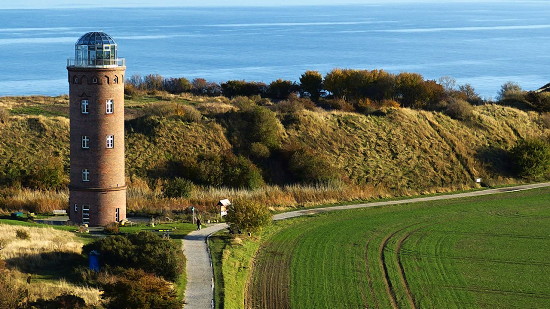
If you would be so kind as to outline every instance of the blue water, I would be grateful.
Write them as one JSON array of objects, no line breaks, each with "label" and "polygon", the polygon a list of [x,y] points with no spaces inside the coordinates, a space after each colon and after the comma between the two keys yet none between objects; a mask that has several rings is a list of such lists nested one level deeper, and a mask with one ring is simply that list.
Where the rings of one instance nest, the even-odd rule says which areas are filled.
[{"label": "blue water", "polygon": [[127,59],[127,75],[157,73],[164,76],[193,78],[200,77],[219,82],[231,79],[242,79],[268,82],[278,78],[298,80],[301,73],[310,69],[325,73],[334,68],[381,69],[396,73],[404,71],[420,73],[431,80],[447,75],[456,78],[459,84],[470,83],[484,97],[494,97],[501,85],[509,80],[518,82],[524,89],[535,89],[550,81],[549,63],[550,55],[550,2],[517,1],[519,3],[486,3],[396,4],[304,7],[252,8],[172,8],[0,10],[0,95],[63,94],[69,92],[66,77],[66,58],[73,57],[74,44],[79,36],[89,31],[106,31],[119,43],[119,56]]}]

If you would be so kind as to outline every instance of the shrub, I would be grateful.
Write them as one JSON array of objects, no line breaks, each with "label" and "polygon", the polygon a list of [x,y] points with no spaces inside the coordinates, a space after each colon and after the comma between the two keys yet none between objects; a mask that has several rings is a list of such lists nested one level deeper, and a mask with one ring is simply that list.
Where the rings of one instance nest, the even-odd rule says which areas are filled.
[{"label": "shrub", "polygon": [[154,274],[170,281],[175,281],[183,270],[183,255],[180,248],[174,243],[150,232],[143,231],[135,234],[110,236],[86,245],[83,248],[83,252],[89,253],[94,250],[98,251],[101,255],[101,261],[103,266],[118,267],[129,267],[143,270]]},{"label": "shrub", "polygon": [[174,116],[173,118],[178,119],[185,122],[200,122],[202,119],[202,114],[195,107],[188,105],[176,104],[174,112],[173,110]]},{"label": "shrub", "polygon": [[231,230],[236,231],[241,231],[254,232],[259,230],[271,222],[271,214],[265,205],[262,205],[256,202],[243,200],[235,200],[227,211],[227,216],[224,218],[229,225]]},{"label": "shrub", "polygon": [[450,98],[445,113],[449,116],[454,119],[461,120],[465,120],[470,119],[473,115],[473,108],[471,104],[466,101],[460,99]]},{"label": "shrub", "polygon": [[338,171],[326,160],[310,151],[303,149],[298,149],[291,154],[289,161],[289,169],[297,182],[308,184],[326,184],[340,179]]},{"label": "shrub", "polygon": [[541,114],[541,122],[542,124],[545,128],[550,129],[550,112],[546,112],[546,113]]},{"label": "shrub", "polygon": [[27,295],[27,290],[19,283],[17,279],[12,276],[9,272],[5,271],[0,271],[0,308],[18,308],[25,303],[25,299]]},{"label": "shrub", "polygon": [[530,177],[537,178],[546,176],[550,171],[550,143],[541,139],[524,139],[526,140],[521,140],[511,149],[512,161],[514,162],[518,175],[522,177]]},{"label": "shrub", "polygon": [[179,300],[175,291],[171,285],[162,279],[138,269],[128,269],[118,277],[115,282],[104,285],[104,293],[102,297],[107,300],[106,308],[119,309],[150,308],[178,309],[183,307],[183,302]]},{"label": "shrub", "polygon": [[259,159],[264,159],[269,157],[270,155],[270,151],[268,147],[261,143],[255,142],[250,145],[250,153],[252,157]]},{"label": "shrub", "polygon": [[7,123],[9,120],[9,112],[5,109],[0,107],[0,123]]},{"label": "shrub", "polygon": [[526,95],[527,105],[537,111],[542,112],[550,112],[550,93],[548,92],[528,92]]},{"label": "shrub", "polygon": [[109,234],[118,234],[120,231],[119,225],[117,222],[113,222],[108,224],[104,227],[104,231]]},{"label": "shrub", "polygon": [[163,193],[165,197],[172,198],[177,198],[182,197],[189,198],[194,187],[193,183],[186,179],[177,177],[166,181],[163,187]]},{"label": "shrub", "polygon": [[26,240],[30,239],[30,235],[28,231],[20,229],[19,229],[17,230],[16,231],[16,237],[17,239]]}]

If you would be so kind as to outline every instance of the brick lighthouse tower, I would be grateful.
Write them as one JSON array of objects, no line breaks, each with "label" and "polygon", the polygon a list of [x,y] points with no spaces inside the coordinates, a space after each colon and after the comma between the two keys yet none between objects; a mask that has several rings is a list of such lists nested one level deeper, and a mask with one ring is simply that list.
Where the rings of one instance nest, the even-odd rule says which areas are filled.
[{"label": "brick lighthouse tower", "polygon": [[126,195],[124,149],[124,85],[125,61],[117,56],[117,44],[110,36],[102,32],[90,32],[83,35],[75,44],[75,59],[69,59],[67,65],[69,86],[70,110],[70,180],[69,215],[72,222],[78,224],[88,224],[92,226],[101,226],[126,219]]}]

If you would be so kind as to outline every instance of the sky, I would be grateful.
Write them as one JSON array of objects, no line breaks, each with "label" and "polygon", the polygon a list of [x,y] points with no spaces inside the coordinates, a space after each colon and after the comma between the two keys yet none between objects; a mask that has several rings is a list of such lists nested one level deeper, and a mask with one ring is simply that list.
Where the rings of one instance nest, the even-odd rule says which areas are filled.
[{"label": "sky", "polygon": [[[273,6],[296,5],[327,5],[350,4],[366,4],[398,2],[436,2],[439,0],[340,0],[229,0],[231,1],[223,0],[116,0],[108,1],[86,0],[23,0],[17,1],[5,0],[1,0],[0,9],[9,9],[26,8],[30,9],[51,8],[84,7],[142,7],[185,6]],[[454,2],[479,2],[479,0],[450,0]],[[483,0],[483,2],[496,2],[499,0]]]}]

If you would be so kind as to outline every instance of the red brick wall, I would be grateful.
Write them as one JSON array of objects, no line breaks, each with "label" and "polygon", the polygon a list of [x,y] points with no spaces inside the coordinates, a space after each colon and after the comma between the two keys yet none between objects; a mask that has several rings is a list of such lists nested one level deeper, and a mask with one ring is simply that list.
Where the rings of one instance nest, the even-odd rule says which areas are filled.
[{"label": "red brick wall", "polygon": [[[79,205],[78,210],[82,209],[81,205],[90,205],[90,225],[104,225],[115,221],[115,208],[120,208],[120,220],[124,219],[126,215],[126,210],[124,146],[124,79],[125,67],[107,68],[88,68],[68,67],[68,73],[70,105],[70,217],[72,222],[80,224],[82,220],[81,213],[74,213],[74,204]],[[81,114],[81,102],[84,98],[89,101],[88,114]],[[81,136],[89,136],[89,149],[81,149]],[[113,100],[114,110],[112,114],[106,114],[106,100]],[[107,135],[114,135],[114,149],[107,148]],[[89,182],[82,182],[82,169],[89,169]]]}]

